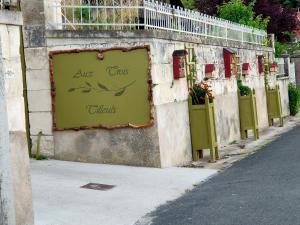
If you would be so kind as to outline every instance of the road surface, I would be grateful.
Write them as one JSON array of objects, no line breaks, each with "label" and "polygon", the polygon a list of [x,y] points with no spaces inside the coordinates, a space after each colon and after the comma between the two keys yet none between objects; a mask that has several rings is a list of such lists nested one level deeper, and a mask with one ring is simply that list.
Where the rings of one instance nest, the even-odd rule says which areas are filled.
[{"label": "road surface", "polygon": [[141,221],[135,224],[144,225],[148,224],[155,225],[295,225],[300,224],[300,125],[289,132],[284,134],[278,139],[247,158],[236,163],[231,167],[204,183],[200,185],[180,198],[168,204],[161,206],[155,211],[148,215]]}]

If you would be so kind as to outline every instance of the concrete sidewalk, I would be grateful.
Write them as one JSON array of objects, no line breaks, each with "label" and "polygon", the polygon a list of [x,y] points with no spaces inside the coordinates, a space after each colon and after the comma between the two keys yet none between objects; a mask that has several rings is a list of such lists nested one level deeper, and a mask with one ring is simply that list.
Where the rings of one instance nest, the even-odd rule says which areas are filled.
[{"label": "concrete sidewalk", "polygon": [[[34,197],[35,225],[132,225],[138,220],[146,214],[150,212],[160,205],[179,197],[188,190],[192,189],[194,185],[203,181],[217,172],[217,170],[213,169],[170,168],[164,169],[121,166],[81,163],[50,160],[44,161],[39,161],[31,160],[33,193]],[[102,184],[115,185],[113,189],[105,191],[94,190],[79,188],[89,183],[98,183]]]}]

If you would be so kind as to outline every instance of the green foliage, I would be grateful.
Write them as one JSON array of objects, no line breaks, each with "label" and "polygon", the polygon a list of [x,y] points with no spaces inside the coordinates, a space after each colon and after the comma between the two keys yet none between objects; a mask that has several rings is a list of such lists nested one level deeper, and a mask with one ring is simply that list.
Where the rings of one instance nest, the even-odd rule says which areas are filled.
[{"label": "green foliage", "polygon": [[300,7],[300,0],[280,0],[281,3],[286,6],[290,8],[296,8]]},{"label": "green foliage", "polygon": [[291,43],[289,46],[288,44],[286,49],[289,54],[292,54],[296,51],[300,50],[300,42],[294,42],[296,43]]},{"label": "green foliage", "polygon": [[295,84],[291,83],[290,83],[288,87],[289,101],[290,113],[293,117],[295,115],[299,112],[300,102],[300,90]]},{"label": "green foliage", "polygon": [[269,22],[269,17],[265,18],[261,15],[256,16],[254,11],[253,8],[255,4],[255,0],[251,1],[247,6],[242,0],[231,0],[227,3],[224,3],[224,4],[218,7],[218,13],[221,18],[246,25],[256,28],[266,30]]},{"label": "green foliage", "polygon": [[41,154],[37,155],[36,155],[35,159],[38,160],[45,160],[49,159],[45,156]]},{"label": "green foliage", "polygon": [[191,63],[193,63],[189,65],[189,73],[187,75],[187,79],[190,83],[190,84],[194,85],[196,81],[197,74],[196,65],[197,64],[196,55],[195,56],[194,52],[188,52],[188,54],[189,54],[193,54],[190,56],[190,55],[188,57],[189,60],[191,56],[191,62],[190,60]]},{"label": "green foliage", "polygon": [[275,57],[281,57],[282,54],[285,50],[288,54],[292,54],[296,51],[299,51],[300,49],[300,42],[296,42],[287,44],[277,41],[275,43]]},{"label": "green foliage", "polygon": [[250,95],[251,89],[251,88],[245,85],[243,85],[241,80],[239,80],[241,79],[237,80],[237,84],[240,91],[241,96],[246,96]]},{"label": "green foliage", "polygon": [[287,45],[278,41],[275,41],[275,57],[280,58],[283,52],[283,51],[287,49]]},{"label": "green foliage", "polygon": [[230,145],[237,144],[237,142],[238,141],[234,140],[229,143]]},{"label": "green foliage", "polygon": [[252,17],[252,8],[250,5],[248,6],[244,4],[242,0],[232,0],[227,3],[225,3],[218,7],[218,11],[221,17],[222,18],[235,22],[240,23],[238,22],[242,19],[248,19]]},{"label": "green foliage", "polygon": [[41,131],[38,133],[37,146],[35,157],[36,160],[46,160],[47,158],[47,157],[41,154],[40,151],[40,146],[41,138],[43,134],[42,135],[42,131]]},{"label": "green foliage", "polygon": [[[189,74],[187,74],[187,79],[189,82],[190,80],[192,84],[194,84],[196,80],[196,68],[193,66],[192,66],[189,71]],[[190,62],[195,62],[193,61],[192,61]]]},{"label": "green foliage", "polygon": [[[264,28],[267,23],[267,33],[272,33],[281,41],[291,41],[289,35],[285,32],[292,33],[296,29],[297,25],[297,21],[295,18],[296,9],[300,7],[299,3],[300,0],[257,0],[253,7],[253,0],[244,0],[245,4],[241,4],[242,1],[216,0],[195,0],[196,2],[195,7],[200,11],[207,14],[216,16],[220,16],[220,6],[221,7],[228,5],[227,8],[233,9],[226,11],[226,15],[221,16],[223,18],[234,21],[239,23],[241,22],[247,25],[256,27],[257,28]],[[246,17],[252,14],[250,13],[246,13],[250,10],[254,12],[253,17]],[[232,3],[237,2],[236,4],[225,4],[227,1]],[[239,20],[240,17],[245,19],[242,21]],[[249,6],[247,12],[247,6],[245,9],[244,5]]]},{"label": "green foliage", "polygon": [[89,22],[89,20],[91,12],[89,7],[88,6],[84,7],[84,4],[82,8],[77,8],[74,13],[76,18],[77,18],[80,22],[82,17],[82,22],[87,23]]},{"label": "green foliage", "polygon": [[239,87],[241,95],[242,96],[246,96],[250,95],[251,90],[250,87],[243,85],[239,86]]},{"label": "green foliage", "polygon": [[264,79],[265,87],[268,88],[269,86],[268,75],[269,77],[269,71],[270,67],[269,69],[269,63],[267,59],[264,65]]},{"label": "green foliage", "polygon": [[195,9],[195,0],[181,0],[181,2],[184,7],[184,8],[192,10]]}]

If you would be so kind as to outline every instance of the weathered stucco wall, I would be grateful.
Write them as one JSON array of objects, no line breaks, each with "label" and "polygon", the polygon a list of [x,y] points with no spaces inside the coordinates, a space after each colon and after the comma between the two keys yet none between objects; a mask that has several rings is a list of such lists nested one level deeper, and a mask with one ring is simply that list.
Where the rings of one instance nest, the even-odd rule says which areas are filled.
[{"label": "weathered stucco wall", "polygon": [[[7,160],[4,165],[10,166],[11,168],[12,185],[14,210],[11,212],[15,214],[15,222],[10,223],[8,224],[25,225],[33,225],[33,215],[31,187],[30,181],[28,148],[26,135],[25,114],[23,92],[23,83],[20,50],[20,27],[22,24],[22,16],[20,12],[13,12],[0,10],[0,50],[1,48],[0,65],[1,78],[4,78],[5,89],[4,87],[1,93],[5,95],[9,135],[9,158],[0,155],[1,160]],[[5,121],[1,121],[1,127],[6,127]],[[4,118],[1,112],[0,117]],[[1,18],[6,18],[2,21]],[[0,189],[1,193],[4,190]]]},{"label": "weathered stucco wall", "polygon": [[175,165],[182,165],[190,161],[191,161],[191,147],[189,125],[188,106],[187,102],[188,90],[186,79],[173,80],[173,63],[172,54],[174,50],[184,48],[183,43],[176,43],[171,41],[150,39],[151,40],[144,39],[144,43],[149,44],[150,45],[152,61],[152,70],[151,75],[153,83],[153,101],[156,111],[156,118],[157,130],[159,139],[160,159],[162,168]]},{"label": "weathered stucco wall", "polygon": [[214,92],[215,98],[214,105],[215,103],[215,110],[216,128],[218,143],[222,145],[227,144],[232,141],[240,139],[240,124],[239,117],[235,116],[239,114],[238,100],[237,91],[237,83],[235,78],[227,79],[223,78],[225,79],[213,80],[209,82]]},{"label": "weathered stucco wall", "polygon": [[0,24],[0,30],[2,53],[2,60],[3,70],[5,82],[6,95],[8,116],[9,130],[12,131],[26,131],[25,124],[25,112],[24,108],[23,87],[23,83],[21,63],[20,56],[20,28],[17,26],[11,26]]},{"label": "weathered stucco wall", "polygon": [[183,165],[191,161],[191,147],[189,127],[189,117],[187,109],[188,105],[186,101],[179,102],[171,103],[156,106],[157,114],[157,121],[159,141],[161,167],[168,167],[176,165]]},{"label": "weathered stucco wall", "polygon": [[0,211],[0,224],[6,225],[15,224],[15,214],[14,199],[12,179],[12,167],[10,159],[10,153],[9,155],[10,150],[9,145],[9,134],[7,113],[5,96],[5,92],[3,70],[2,61],[0,61],[0,70],[1,74],[0,79],[0,125],[1,123],[0,130],[0,206],[1,204]]},{"label": "weathered stucco wall", "polygon": [[118,164],[142,166],[157,167],[161,166],[160,162],[158,138],[155,126],[150,128],[136,129],[131,128],[123,129],[106,130],[104,129],[77,131],[79,132],[74,131],[54,132],[54,138],[55,152],[54,156],[56,159],[87,162],[98,163]]},{"label": "weathered stucco wall", "polygon": [[267,101],[266,96],[264,76],[254,75],[251,77],[246,77],[242,78],[244,84],[254,89],[255,89],[256,100],[257,108],[258,124],[259,128],[264,128],[268,126],[268,120]]},{"label": "weathered stucco wall", "polygon": [[10,142],[11,156],[12,166],[13,188],[15,196],[16,223],[16,225],[33,225],[34,221],[32,197],[31,179],[30,172],[30,165],[29,163],[27,137],[25,132],[21,131],[17,131],[15,132],[10,132]]}]

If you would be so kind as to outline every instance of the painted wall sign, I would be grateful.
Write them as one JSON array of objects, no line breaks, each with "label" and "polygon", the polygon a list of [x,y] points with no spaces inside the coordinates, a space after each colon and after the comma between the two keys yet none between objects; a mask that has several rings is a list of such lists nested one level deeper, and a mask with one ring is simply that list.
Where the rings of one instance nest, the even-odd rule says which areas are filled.
[{"label": "painted wall sign", "polygon": [[151,91],[149,46],[141,46],[133,48],[119,48],[100,50],[78,50],[51,52],[50,56],[52,92],[53,126],[55,130],[76,129],[104,128],[132,127],[136,128],[149,126],[153,124],[152,109],[152,96]]}]

